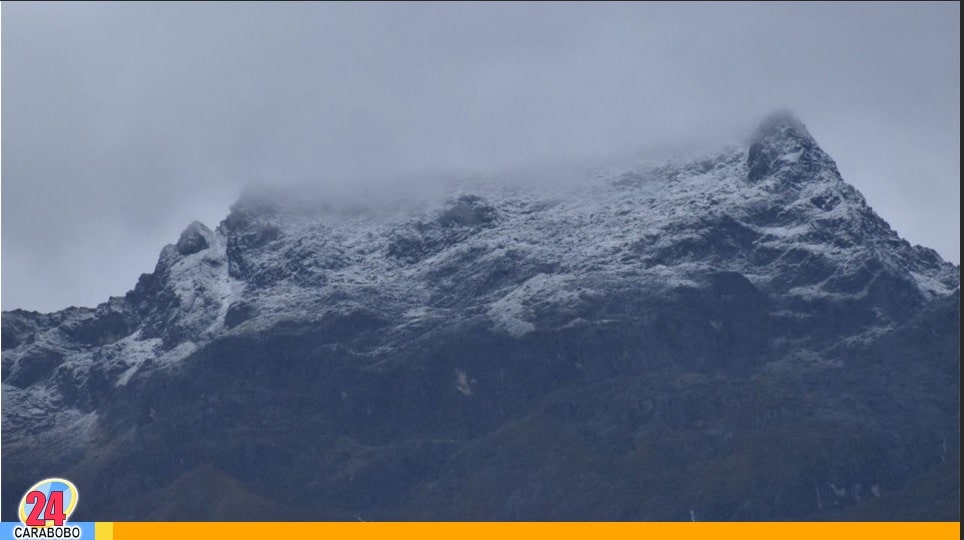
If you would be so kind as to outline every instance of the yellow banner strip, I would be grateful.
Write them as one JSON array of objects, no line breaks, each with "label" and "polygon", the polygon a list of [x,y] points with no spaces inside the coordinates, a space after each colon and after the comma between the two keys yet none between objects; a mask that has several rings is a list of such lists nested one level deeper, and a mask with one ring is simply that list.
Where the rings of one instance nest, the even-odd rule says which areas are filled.
[{"label": "yellow banner strip", "polygon": [[463,523],[412,522],[394,523],[377,522],[323,523],[138,523],[120,522],[114,524],[112,535],[101,537],[101,528],[97,529],[97,539],[137,540],[206,538],[245,539],[315,538],[360,540],[368,538],[376,539],[463,540],[503,540],[543,538],[588,540],[597,538],[642,540],[694,538],[720,540],[852,540],[869,537],[874,540],[901,539],[960,539],[960,523],[852,522],[814,523],[561,523],[507,523],[503,522]]},{"label": "yellow banner strip", "polygon": [[114,537],[113,532],[113,522],[95,522],[94,526],[95,540],[113,540]]}]

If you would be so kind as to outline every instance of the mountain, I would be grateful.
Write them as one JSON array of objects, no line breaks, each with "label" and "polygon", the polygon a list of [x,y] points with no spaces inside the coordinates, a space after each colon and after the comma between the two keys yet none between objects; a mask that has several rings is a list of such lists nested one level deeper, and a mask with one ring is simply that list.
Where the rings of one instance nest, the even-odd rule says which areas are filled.
[{"label": "mountain", "polygon": [[76,482],[82,496],[76,519],[549,520],[686,520],[959,519],[960,379],[960,269],[929,249],[910,245],[868,206],[798,119],[784,110],[767,118],[747,143],[702,156],[641,165],[565,187],[480,185],[435,203],[345,206],[284,190],[245,193],[215,230],[195,222],[161,252],[154,272],[141,276],[133,290],[94,308],[69,308],[56,313],[4,312],[2,324],[2,518],[12,520],[22,491],[43,477],[62,476]]}]

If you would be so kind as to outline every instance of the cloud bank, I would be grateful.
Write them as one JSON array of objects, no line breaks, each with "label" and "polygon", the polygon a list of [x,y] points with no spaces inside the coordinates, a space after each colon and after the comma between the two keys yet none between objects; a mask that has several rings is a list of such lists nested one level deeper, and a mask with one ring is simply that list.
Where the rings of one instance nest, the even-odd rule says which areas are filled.
[{"label": "cloud bank", "polygon": [[606,158],[667,141],[706,141],[744,135],[767,113],[784,105],[794,110],[872,206],[908,240],[935,248],[947,259],[959,262],[960,4],[444,4],[186,3],[4,4],[2,11],[2,307],[53,310],[72,305],[94,305],[131,288],[140,273],[152,270],[158,251],[194,218],[216,225],[244,184],[304,184],[361,195],[384,188],[417,189],[421,178],[505,170],[534,164]]}]

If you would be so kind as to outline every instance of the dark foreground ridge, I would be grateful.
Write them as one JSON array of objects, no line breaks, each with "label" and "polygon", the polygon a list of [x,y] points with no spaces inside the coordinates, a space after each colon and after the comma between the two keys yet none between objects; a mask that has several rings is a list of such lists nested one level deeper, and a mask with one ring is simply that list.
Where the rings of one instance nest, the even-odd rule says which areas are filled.
[{"label": "dark foreground ridge", "polygon": [[482,186],[439,203],[390,211],[307,202],[296,193],[248,193],[215,230],[193,222],[130,292],[94,308],[71,308],[55,313],[5,312],[2,324],[3,520],[13,520],[22,491],[44,477],[72,479],[82,493],[77,520],[959,520],[960,378],[960,271],[931,250],[906,243],[864,202],[797,118],[782,111],[767,119],[747,144],[711,155],[638,167],[558,193]]}]

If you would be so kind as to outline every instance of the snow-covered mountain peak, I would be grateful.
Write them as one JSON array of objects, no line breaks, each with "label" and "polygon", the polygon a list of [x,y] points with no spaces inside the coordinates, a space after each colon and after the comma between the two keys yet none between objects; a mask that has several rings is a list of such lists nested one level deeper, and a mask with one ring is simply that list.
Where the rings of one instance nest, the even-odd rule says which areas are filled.
[{"label": "snow-covered mountain peak", "polygon": [[[161,251],[153,273],[142,275],[132,291],[92,309],[72,308],[49,314],[16,311],[3,313],[4,501],[41,476],[67,476],[91,486],[108,477],[128,497],[145,474],[162,486],[202,463],[213,463],[261,493],[286,493],[310,477],[313,493],[332,494],[319,508],[345,503],[354,486],[367,485],[365,493],[422,482],[422,498],[459,491],[444,487],[467,477],[457,468],[426,469],[419,463],[457,463],[491,437],[500,449],[521,434],[569,433],[546,448],[578,449],[574,457],[615,451],[603,462],[618,479],[671,466],[691,448],[722,448],[722,472],[733,469],[727,453],[792,434],[785,444],[766,447],[766,455],[786,456],[785,448],[809,448],[808,459],[786,461],[799,475],[780,490],[758,494],[760,482],[753,477],[713,515],[723,520],[745,506],[762,519],[816,515],[844,480],[854,490],[904,469],[910,452],[932,462],[915,431],[926,416],[931,448],[958,444],[947,435],[959,427],[959,388],[948,387],[948,374],[959,379],[959,268],[901,239],[847,182],[798,119],[781,111],[768,118],[747,145],[601,174],[568,186],[478,184],[416,200],[342,199],[293,188],[249,188],[215,230],[195,221]],[[651,514],[603,510],[599,518],[673,518],[703,491]],[[693,430],[686,438],[670,437],[666,461],[642,462],[661,454],[643,445],[667,431]],[[821,454],[830,433],[848,434],[829,446],[854,449],[852,456],[833,464]],[[862,431],[876,438],[875,426],[886,426],[880,447],[854,446],[849,434]],[[552,429],[530,430],[540,411],[552,411]],[[535,510],[506,514],[497,509],[481,517],[549,516]],[[517,460],[489,451],[499,471]],[[771,502],[799,489],[785,506],[769,511]],[[414,492],[399,492],[390,500],[407,501]],[[893,434],[902,430],[908,435],[894,446]],[[58,449],[47,462],[44,448]]]},{"label": "snow-covered mountain peak", "polygon": [[772,114],[763,121],[754,135],[747,154],[747,179],[752,182],[758,182],[768,177],[790,186],[798,186],[803,183],[820,180],[829,181],[840,181],[840,176],[835,163],[820,147],[802,122],[786,109]]}]

